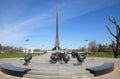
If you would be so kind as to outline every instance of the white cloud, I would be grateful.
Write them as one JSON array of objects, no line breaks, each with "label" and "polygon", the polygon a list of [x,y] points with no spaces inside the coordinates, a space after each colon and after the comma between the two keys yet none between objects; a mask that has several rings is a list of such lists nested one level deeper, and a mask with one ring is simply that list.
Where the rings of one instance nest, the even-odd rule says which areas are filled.
[{"label": "white cloud", "polygon": [[[1,37],[0,42],[1,43],[5,45],[7,45],[8,43],[8,45],[19,41],[19,40],[23,39],[27,36],[31,34],[29,33],[34,29],[38,28],[39,26],[39,28],[42,27],[46,27],[46,25],[50,23],[51,19],[50,18],[52,17],[48,17],[49,11],[48,13],[47,11],[48,14],[44,13],[46,14],[40,14],[42,15],[35,16],[29,19],[25,20],[22,21],[18,23],[13,23],[5,25],[7,24],[5,24],[2,28],[1,30],[0,28],[0,39]],[[38,24],[39,23],[39,25],[35,25]]]},{"label": "white cloud", "polygon": [[60,3],[59,5],[59,10],[61,15],[61,19],[60,17],[61,21],[65,21],[69,19],[71,19],[75,17],[84,15],[88,13],[102,8],[114,5],[115,4],[120,3],[120,1],[118,0],[69,0],[65,1],[62,5]]}]

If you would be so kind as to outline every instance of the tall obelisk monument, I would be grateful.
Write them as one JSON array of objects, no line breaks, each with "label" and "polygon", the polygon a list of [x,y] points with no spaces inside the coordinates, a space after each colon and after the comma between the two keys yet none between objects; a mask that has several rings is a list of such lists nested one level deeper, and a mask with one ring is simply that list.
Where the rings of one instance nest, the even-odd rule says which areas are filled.
[{"label": "tall obelisk monument", "polygon": [[58,7],[56,7],[56,36],[55,41],[55,45],[53,49],[54,50],[60,50],[61,49],[59,43],[59,36],[58,32],[59,34],[58,27]]}]

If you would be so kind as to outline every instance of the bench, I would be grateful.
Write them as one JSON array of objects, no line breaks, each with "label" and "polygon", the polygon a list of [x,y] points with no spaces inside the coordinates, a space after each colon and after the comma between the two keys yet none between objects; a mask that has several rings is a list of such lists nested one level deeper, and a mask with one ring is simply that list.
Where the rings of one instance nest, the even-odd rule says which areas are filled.
[{"label": "bench", "polygon": [[89,72],[95,75],[93,76],[97,76],[101,75],[106,74],[114,70],[114,63],[109,63],[111,62],[107,63],[109,62],[105,63],[102,65],[96,67],[86,68],[86,70],[91,71]]},{"label": "bench", "polygon": [[21,77],[23,77],[23,75],[27,73],[27,72],[31,70],[31,69],[24,68],[13,66],[15,65],[7,64],[0,64],[0,70],[4,73],[10,75]]}]

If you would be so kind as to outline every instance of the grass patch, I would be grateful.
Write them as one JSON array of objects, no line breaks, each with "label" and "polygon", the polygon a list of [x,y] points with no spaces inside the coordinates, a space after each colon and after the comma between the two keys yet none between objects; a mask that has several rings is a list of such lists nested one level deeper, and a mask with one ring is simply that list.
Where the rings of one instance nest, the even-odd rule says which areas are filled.
[{"label": "grass patch", "polygon": [[[0,58],[22,58],[26,56],[26,53],[2,53],[1,55],[0,53]],[[88,53],[88,57],[97,57],[110,58],[114,58],[113,55],[113,53],[111,52],[96,52],[95,56],[93,53]],[[31,52],[32,56],[37,56],[39,54],[37,53],[32,53]],[[83,54],[81,53],[83,52],[79,52],[79,55]],[[120,59],[120,54],[119,57]]]},{"label": "grass patch", "polygon": [[[21,58],[26,56],[26,53],[2,53],[1,55],[0,53],[0,58]],[[34,56],[38,55],[38,53],[31,53],[32,56]]]},{"label": "grass patch", "polygon": [[100,57],[109,58],[113,58],[113,53],[111,52],[96,52],[95,56],[93,53],[89,53],[88,56],[89,57]]}]

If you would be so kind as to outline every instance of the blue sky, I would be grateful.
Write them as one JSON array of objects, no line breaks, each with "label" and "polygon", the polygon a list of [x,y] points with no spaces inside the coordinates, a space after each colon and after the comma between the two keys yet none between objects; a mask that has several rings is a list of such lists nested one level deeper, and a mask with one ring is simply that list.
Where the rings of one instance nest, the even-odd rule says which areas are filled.
[{"label": "blue sky", "polygon": [[120,8],[119,10],[120,4],[120,0],[0,0],[0,43],[3,45],[10,45],[19,47],[20,46],[24,47],[25,40],[29,38],[29,45],[35,48],[46,49],[44,48],[51,49],[54,47],[55,37],[56,16],[56,5],[58,6],[59,24],[59,32],[60,46],[63,48],[78,48],[86,45],[85,39],[86,41],[86,39],[90,41],[95,40],[99,43],[110,42],[113,38],[106,29],[105,25],[108,25],[113,32],[115,33],[115,27],[108,19],[109,14],[112,17],[116,17],[118,24],[120,23]]}]

